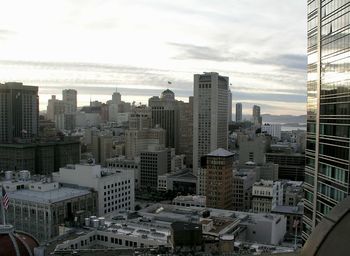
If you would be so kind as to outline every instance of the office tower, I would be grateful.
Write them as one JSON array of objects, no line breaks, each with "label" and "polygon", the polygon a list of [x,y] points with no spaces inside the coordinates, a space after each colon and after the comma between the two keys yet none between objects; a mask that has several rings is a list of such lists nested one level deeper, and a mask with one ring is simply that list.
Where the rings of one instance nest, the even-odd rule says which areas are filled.
[{"label": "office tower", "polygon": [[80,141],[68,139],[63,141],[27,143],[5,144],[0,144],[0,170],[28,170],[33,173],[46,175],[58,170],[59,168],[68,164],[72,164],[79,163],[80,159]]},{"label": "office tower", "polygon": [[179,153],[178,148],[179,148],[178,144],[179,134],[179,114],[178,101],[175,100],[175,93],[168,89],[163,91],[160,98],[155,96],[149,99],[149,106],[152,112],[152,121],[153,127],[157,125],[166,130],[166,147],[175,148],[177,154]]},{"label": "office tower", "polygon": [[129,129],[132,130],[140,130],[152,128],[152,115],[151,110],[150,108],[145,106],[146,105],[144,105],[140,106],[134,107],[129,116]]},{"label": "office tower", "polygon": [[150,145],[165,146],[165,130],[161,128],[152,128],[154,129],[132,130],[126,130],[125,133],[126,144],[125,145],[125,155],[127,159],[133,159],[136,157],[140,156],[140,152],[146,150]]},{"label": "office tower", "polygon": [[305,182],[305,202],[302,238],[306,240],[315,227],[319,224],[323,217],[329,213],[332,208],[349,195],[350,188],[349,177],[349,155],[350,119],[346,116],[350,115],[349,84],[348,76],[350,68],[348,64],[350,57],[349,43],[348,28],[350,24],[348,11],[350,7],[349,1],[312,1],[308,0],[308,75],[307,86],[308,90],[307,121],[307,136]]},{"label": "office tower", "polygon": [[76,113],[77,109],[77,91],[72,89],[67,89],[62,91],[62,100],[65,106],[65,113],[68,114]]},{"label": "office tower", "polygon": [[103,216],[107,214],[114,214],[120,211],[125,211],[134,209],[135,196],[134,193],[134,173],[127,170],[121,170],[101,168],[100,165],[90,164],[82,164],[70,165],[60,168],[58,172],[53,173],[53,179],[54,181],[76,187],[89,188],[93,191],[97,191],[97,206],[98,216]]},{"label": "office tower", "polygon": [[242,169],[238,170],[234,170],[233,173],[233,183],[232,187],[233,193],[233,210],[238,211],[249,211],[251,208],[251,206],[252,188],[256,180],[256,173],[254,170],[250,169]]},{"label": "office tower", "polygon": [[253,120],[253,124],[257,126],[261,126],[262,125],[262,121],[261,112],[260,106],[254,105],[253,108],[252,112]]},{"label": "office tower", "polygon": [[236,122],[242,122],[242,103],[236,103]]},{"label": "office tower", "polygon": [[155,145],[151,145],[147,150],[140,152],[140,163],[141,185],[141,189],[146,190],[157,190],[158,182],[158,176],[166,173],[170,173],[171,169],[171,149]]},{"label": "office tower", "polygon": [[204,171],[205,178],[206,182],[205,187],[205,194],[207,198],[207,207],[213,208],[228,209],[232,210],[233,206],[233,196],[232,192],[233,178],[233,153],[230,152],[221,148],[220,148],[202,157],[201,162],[201,167]]},{"label": "office tower", "polygon": [[232,121],[232,93],[229,87],[228,92],[228,122],[231,123]]},{"label": "office tower", "polygon": [[68,130],[72,130],[75,129],[76,125],[76,121],[77,103],[77,91],[72,89],[67,89],[62,91],[62,100],[65,107],[64,120],[64,129]]},{"label": "office tower", "polygon": [[194,75],[194,98],[193,113],[194,111],[193,120],[193,170],[194,174],[197,174],[201,157],[218,148],[227,149],[228,143],[228,121],[227,117],[228,101],[228,95],[229,77],[220,76],[218,73],[212,72],[211,73],[197,74]]},{"label": "office tower", "polygon": [[72,108],[70,104],[67,105],[63,100],[58,100],[55,95],[52,95],[51,99],[48,100],[47,111],[47,113],[46,118],[54,122],[56,128],[62,130],[68,128],[74,129],[75,127],[75,117],[73,113],[71,112],[70,114],[66,114],[66,111],[71,111]]},{"label": "office tower", "polygon": [[38,87],[34,86],[26,86],[21,83],[11,82],[10,83],[0,84],[0,143],[11,143],[16,139],[25,139],[32,138],[38,135],[39,110],[38,93]]},{"label": "office tower", "polygon": [[179,146],[179,154],[184,154],[185,156],[185,163],[187,167],[192,167],[193,161],[193,96],[191,96],[188,103],[183,102],[179,102],[179,110],[180,114],[179,121],[179,138],[178,142]]}]

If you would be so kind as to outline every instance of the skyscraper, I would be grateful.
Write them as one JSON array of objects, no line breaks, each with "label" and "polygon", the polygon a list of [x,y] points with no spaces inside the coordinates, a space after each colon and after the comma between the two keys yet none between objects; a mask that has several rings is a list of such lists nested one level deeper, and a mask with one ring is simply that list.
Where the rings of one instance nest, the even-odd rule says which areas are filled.
[{"label": "skyscraper", "polygon": [[201,157],[219,148],[227,149],[228,139],[228,95],[229,77],[220,76],[218,73],[212,72],[211,73],[197,74],[194,75],[194,102],[193,109],[194,113],[193,118],[193,172],[196,174],[200,165],[200,161]]},{"label": "skyscraper", "polygon": [[350,37],[347,30],[350,24],[349,10],[350,6],[350,1],[320,1],[308,0],[308,74],[307,87],[308,91],[307,100],[307,138],[305,180],[305,201],[302,238],[306,240],[311,232],[324,216],[328,214],[335,205],[349,195],[349,162],[350,116],[349,63],[349,51]]},{"label": "skyscraper", "polygon": [[38,87],[34,86],[26,86],[21,83],[12,82],[10,83],[0,84],[0,143],[12,143],[14,139],[26,139],[34,137],[38,135],[38,120],[39,112],[38,91]]},{"label": "skyscraper", "polygon": [[65,105],[65,113],[68,114],[76,113],[77,109],[77,91],[72,89],[66,89],[62,91],[62,99]]},{"label": "skyscraper", "polygon": [[262,122],[261,111],[260,106],[254,105],[253,108],[252,112],[253,120],[254,125],[259,126],[263,125],[262,124]]},{"label": "skyscraper", "polygon": [[228,90],[228,122],[231,123],[232,121],[232,93],[229,87]]},{"label": "skyscraper", "polygon": [[178,146],[179,138],[179,112],[178,101],[175,100],[175,93],[168,89],[163,91],[160,98],[155,96],[149,99],[149,105],[151,109],[152,113],[152,117],[153,127],[157,125],[166,130],[166,147],[175,148],[177,153],[179,153],[179,144]]},{"label": "skyscraper", "polygon": [[236,103],[236,122],[242,122],[242,103]]}]

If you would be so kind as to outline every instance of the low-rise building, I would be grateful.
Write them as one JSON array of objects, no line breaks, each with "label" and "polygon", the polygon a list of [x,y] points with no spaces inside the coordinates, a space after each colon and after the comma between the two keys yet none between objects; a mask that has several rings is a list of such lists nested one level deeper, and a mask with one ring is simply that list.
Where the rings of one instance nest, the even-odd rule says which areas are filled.
[{"label": "low-rise building", "polygon": [[301,236],[302,230],[302,221],[304,213],[304,208],[303,203],[300,203],[296,206],[291,206],[283,205],[274,207],[271,212],[277,214],[284,215],[287,219],[287,234],[290,238],[295,236],[296,235]]},{"label": "low-rise building", "polygon": [[256,180],[256,174],[254,170],[248,169],[240,169],[238,170],[234,170],[233,173],[233,187],[232,185],[233,193],[233,210],[240,211],[249,211],[251,208],[252,188]]},{"label": "low-rise building", "polygon": [[80,225],[86,217],[96,214],[97,210],[97,197],[96,193],[90,190],[81,188],[76,188],[62,187],[56,182],[32,182],[28,181],[27,183],[12,181],[6,181],[1,184],[7,191],[9,199],[9,207],[6,212],[6,217],[7,223],[11,224],[18,229],[27,232],[31,234],[41,241],[46,241],[59,235],[59,226],[63,224]]},{"label": "low-rise building", "polygon": [[172,204],[175,205],[189,207],[193,206],[196,207],[206,207],[206,197],[204,196],[195,196],[189,195],[187,196],[177,196],[177,197],[173,199]]},{"label": "low-rise building", "polygon": [[129,210],[133,210],[135,198],[134,191],[134,176],[132,172],[113,169],[101,168],[101,165],[89,164],[85,164],[69,165],[63,168],[60,168],[59,172],[53,174],[53,178],[54,180],[64,184],[69,184],[78,186],[91,188],[98,193],[98,215],[102,216],[107,214],[111,214],[115,212]]},{"label": "low-rise building", "polygon": [[283,203],[283,188],[281,182],[277,181],[261,180],[258,182],[254,183],[253,187],[252,196],[252,208],[253,212],[260,213],[269,213],[274,208],[278,205],[282,205]]},{"label": "low-rise building", "polygon": [[179,193],[182,195],[194,195],[196,194],[197,184],[197,178],[190,169],[184,169],[162,175],[158,175],[158,190],[161,191],[174,191],[175,193]]}]

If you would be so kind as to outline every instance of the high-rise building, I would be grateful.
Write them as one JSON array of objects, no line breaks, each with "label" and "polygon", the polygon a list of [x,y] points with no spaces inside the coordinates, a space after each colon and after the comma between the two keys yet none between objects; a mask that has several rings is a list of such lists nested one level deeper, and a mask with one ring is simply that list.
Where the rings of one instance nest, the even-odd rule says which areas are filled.
[{"label": "high-rise building", "polygon": [[143,106],[134,107],[130,114],[129,115],[129,129],[132,130],[140,130],[152,128],[152,116],[151,109],[145,106],[145,105],[141,105]]},{"label": "high-rise building", "polygon": [[68,114],[76,113],[77,109],[77,91],[72,89],[66,89],[62,91],[62,101],[64,102],[65,106],[65,113]]},{"label": "high-rise building", "polygon": [[232,121],[232,93],[229,87],[228,90],[228,122],[231,123]]},{"label": "high-rise building", "polygon": [[149,99],[149,105],[152,111],[152,117],[153,127],[157,125],[166,130],[166,147],[175,148],[177,153],[178,153],[179,126],[179,114],[178,101],[175,100],[175,93],[168,89],[163,91],[160,98],[158,97],[153,97]]},{"label": "high-rise building", "polygon": [[202,157],[201,162],[201,167],[204,171],[205,178],[206,182],[205,187],[205,194],[207,198],[207,207],[213,208],[228,209],[232,210],[233,206],[233,196],[232,192],[233,178],[233,153],[230,152],[221,148],[220,148]]},{"label": "high-rise building", "polygon": [[228,108],[228,99],[229,77],[220,76],[218,73],[212,72],[211,73],[197,74],[194,75],[194,101],[193,110],[194,114],[193,117],[193,170],[195,174],[197,174],[201,157],[219,148],[227,149],[228,145],[228,116],[227,112]]},{"label": "high-rise building", "polygon": [[26,86],[21,83],[11,82],[10,83],[0,84],[0,143],[11,143],[16,139],[26,139],[35,137],[38,135],[39,125],[39,112],[38,87],[34,86]]},{"label": "high-rise building", "polygon": [[261,126],[262,125],[262,121],[261,112],[260,106],[254,105],[253,107],[252,114],[253,120],[253,124],[257,126]]},{"label": "high-rise building", "polygon": [[308,0],[308,75],[307,86],[308,90],[307,101],[307,143],[306,152],[304,216],[302,237],[305,241],[326,214],[339,202],[349,195],[350,188],[349,173],[350,163],[349,155],[350,121],[348,117],[350,113],[350,93],[348,76],[350,69],[348,63],[350,59],[348,28],[350,24],[349,13],[350,1],[320,1]]},{"label": "high-rise building", "polygon": [[140,153],[140,163],[141,185],[141,189],[147,190],[145,189],[157,190],[158,184],[158,176],[166,173],[171,172],[171,149],[157,146],[150,146],[147,150]]},{"label": "high-rise building", "polygon": [[236,103],[236,122],[242,122],[242,103]]},{"label": "high-rise building", "polygon": [[185,156],[185,163],[187,167],[192,167],[193,163],[193,97],[191,96],[188,103],[183,102],[179,102],[179,110],[180,114],[179,121],[179,150],[178,154],[184,154]]}]

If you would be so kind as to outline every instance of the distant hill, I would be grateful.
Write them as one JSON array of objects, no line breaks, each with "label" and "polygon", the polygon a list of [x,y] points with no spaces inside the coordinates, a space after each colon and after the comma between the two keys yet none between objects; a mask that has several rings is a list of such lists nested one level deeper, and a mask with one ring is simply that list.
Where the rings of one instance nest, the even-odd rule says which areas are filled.
[{"label": "distant hill", "polygon": [[302,123],[306,123],[307,118],[306,115],[295,116],[291,115],[277,115],[263,114],[262,117],[263,123],[285,123],[289,124]]}]

